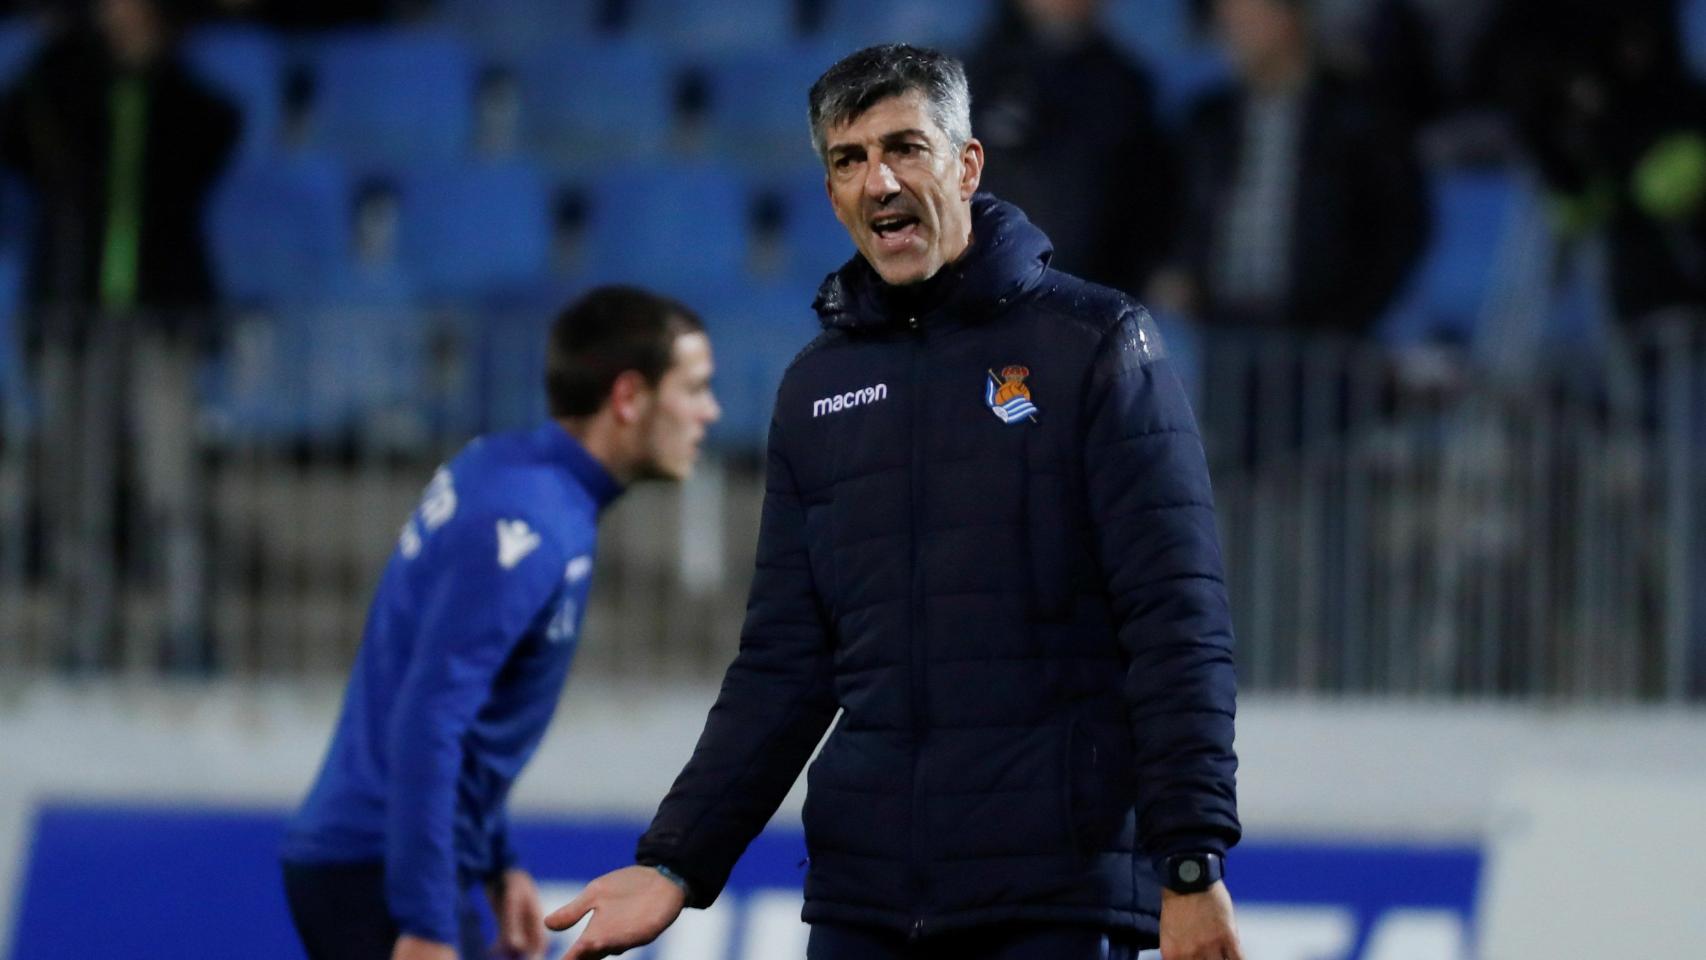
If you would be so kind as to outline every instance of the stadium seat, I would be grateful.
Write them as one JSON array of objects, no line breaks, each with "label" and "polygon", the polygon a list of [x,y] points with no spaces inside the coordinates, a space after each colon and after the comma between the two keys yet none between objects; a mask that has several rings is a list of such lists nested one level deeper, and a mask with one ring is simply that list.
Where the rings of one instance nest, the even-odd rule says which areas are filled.
[{"label": "stadium seat", "polygon": [[25,366],[23,358],[19,314],[22,302],[23,263],[15,250],[0,249],[0,433],[10,424],[13,405],[21,402],[25,393],[23,373]]},{"label": "stadium seat", "polygon": [[1204,95],[1232,82],[1233,74],[1231,64],[1216,45],[1199,45],[1151,62],[1150,67],[1156,86],[1157,113],[1164,124],[1175,126],[1186,120],[1198,100]]},{"label": "stadium seat", "polygon": [[207,214],[208,242],[217,285],[226,300],[253,305],[323,300],[337,274],[350,260],[350,188],[344,168],[335,160],[323,156],[293,155],[273,158],[254,158],[232,169],[215,191]]},{"label": "stadium seat", "polygon": [[1388,344],[1403,345],[1433,341],[1470,344],[1485,314],[1508,232],[1523,193],[1509,172],[1496,169],[1466,169],[1435,173],[1431,178],[1433,221],[1431,242],[1398,304],[1381,322],[1378,337]]},{"label": "stadium seat", "polygon": [[500,286],[523,283],[543,273],[549,257],[551,241],[551,195],[537,170],[523,163],[503,163],[408,170],[401,176],[400,249],[410,274],[420,279],[428,296],[455,299],[475,297]]},{"label": "stadium seat", "polygon": [[709,284],[724,284],[742,274],[748,249],[749,194],[739,177],[727,169],[713,166],[670,166],[613,171],[590,181],[587,232],[588,282],[629,282],[653,286],[675,295],[691,298]]},{"label": "stadium seat", "polygon": [[0,20],[0,89],[9,86],[28,65],[41,41],[41,32],[36,22],[22,17],[14,17]]},{"label": "stadium seat", "polygon": [[440,18],[483,52],[501,59],[513,59],[528,56],[545,46],[568,39],[586,37],[598,30],[598,14],[605,0],[444,0],[440,5]]},{"label": "stadium seat", "polygon": [[763,189],[774,190],[782,201],[782,235],[786,249],[786,261],[781,272],[793,282],[808,282],[814,287],[827,274],[839,268],[855,251],[852,241],[835,216],[826,193],[824,170],[815,165],[797,170],[764,185]]},{"label": "stadium seat", "polygon": [[685,54],[737,51],[765,51],[787,44],[795,34],[794,0],[723,0],[717,3],[707,3],[702,0],[633,0],[629,28],[644,36],[658,40],[675,52]]},{"label": "stadium seat", "polygon": [[527,141],[547,159],[570,167],[654,156],[664,149],[672,125],[672,80],[667,64],[654,47],[630,40],[555,44],[529,59],[523,69],[523,124]]},{"label": "stadium seat", "polygon": [[1684,55],[1697,79],[1706,79],[1706,0],[1685,0],[1680,11],[1680,29]]},{"label": "stadium seat", "polygon": [[198,27],[186,37],[183,52],[190,69],[242,112],[243,119],[242,152],[250,156],[268,153],[278,148],[282,114],[282,54],[278,40],[268,32],[257,28],[221,25]]},{"label": "stadium seat", "polygon": [[374,30],[335,34],[319,47],[315,71],[314,128],[316,142],[359,166],[450,161],[464,156],[470,144],[475,65],[470,52],[453,36],[428,31]]},{"label": "stadium seat", "polygon": [[708,439],[716,447],[728,451],[758,452],[764,449],[776,391],[786,367],[820,329],[811,310],[809,297],[802,298],[796,290],[783,288],[747,288],[736,286],[702,295],[693,305],[701,310],[714,345],[716,368],[713,384],[724,415],[710,430]]},{"label": "stadium seat", "polygon": [[939,47],[957,53],[968,51],[992,22],[998,5],[997,0],[826,0],[828,7],[821,33],[827,43],[845,52],[878,43],[905,42]]},{"label": "stadium seat", "polygon": [[212,403],[228,434],[241,439],[334,442],[359,431],[375,442],[418,443],[427,431],[433,402],[427,372],[431,333],[423,317],[412,309],[345,304],[300,304],[273,311],[240,315],[233,325],[230,344]]},{"label": "stadium seat", "polygon": [[808,120],[808,93],[813,83],[844,52],[820,45],[798,45],[708,64],[706,74],[709,84],[708,134],[720,153],[745,167],[763,169],[791,168],[814,162]]},{"label": "stadium seat", "polygon": [[1157,64],[1177,57],[1186,52],[1192,44],[1191,14],[1188,0],[1118,0],[1102,5],[1102,17],[1106,28],[1115,41],[1133,52],[1149,64]]}]

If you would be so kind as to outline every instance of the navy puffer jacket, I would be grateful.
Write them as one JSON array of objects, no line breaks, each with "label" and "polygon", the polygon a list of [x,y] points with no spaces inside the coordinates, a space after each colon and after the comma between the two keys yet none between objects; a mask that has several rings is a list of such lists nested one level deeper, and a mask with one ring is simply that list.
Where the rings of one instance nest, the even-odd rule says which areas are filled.
[{"label": "navy puffer jacket", "polygon": [[974,199],[974,242],[968,254],[904,300],[857,257],[825,282],[816,305],[826,330],[790,367],[779,390],[771,431],[757,564],[740,646],[696,749],[639,845],[639,862],[667,865],[688,879],[697,907],[713,901],[743,849],[769,819],[839,709],[842,716],[807,776],[805,920],[866,924],[923,934],[977,924],[1024,919],[1097,924],[1154,933],[1160,894],[1151,858],[1184,851],[1223,851],[1239,838],[1234,791],[1232,638],[1208,476],[1192,415],[1147,313],[1121,295],[1049,269],[1050,243],[1016,208],[983,194]]}]

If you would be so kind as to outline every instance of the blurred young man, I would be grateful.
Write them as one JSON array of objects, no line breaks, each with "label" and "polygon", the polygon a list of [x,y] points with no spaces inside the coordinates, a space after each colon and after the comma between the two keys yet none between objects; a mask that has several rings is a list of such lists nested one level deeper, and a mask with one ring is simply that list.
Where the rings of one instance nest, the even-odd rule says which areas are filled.
[{"label": "blurred young man", "polygon": [[486,956],[469,888],[484,883],[499,923],[500,948],[513,956],[538,956],[546,947],[536,887],[507,840],[507,792],[543,737],[570,668],[590,584],[599,514],[634,480],[687,478],[706,430],[721,412],[711,390],[712,354],[700,321],[685,305],[638,290],[614,287],[593,291],[559,315],[549,336],[545,385],[551,420],[533,429],[479,438],[436,474],[404,528],[377,591],[336,732],[317,781],[290,828],[283,855],[286,888],[295,923],[312,960],[451,960]]},{"label": "blurred young man", "polygon": [[654,939],[688,906],[709,906],[742,852],[772,815],[839,709],[841,718],[807,777],[805,906],[810,960],[1128,960],[1158,942],[1168,960],[1239,960],[1230,896],[1220,879],[1224,852],[1240,837],[1234,792],[1232,635],[1206,466],[1190,410],[1147,312],[1119,293],[1050,269],[1051,243],[1018,209],[978,190],[985,151],[972,136],[966,76],[957,61],[936,52],[897,44],[859,51],[832,67],[810,91],[812,130],[831,204],[860,253],[824,282],[814,306],[826,331],[789,366],[775,402],[757,560],[741,643],[695,751],[638,847],[637,864],[603,876],[546,921],[556,930],[593,916],[567,960],[609,956]]}]

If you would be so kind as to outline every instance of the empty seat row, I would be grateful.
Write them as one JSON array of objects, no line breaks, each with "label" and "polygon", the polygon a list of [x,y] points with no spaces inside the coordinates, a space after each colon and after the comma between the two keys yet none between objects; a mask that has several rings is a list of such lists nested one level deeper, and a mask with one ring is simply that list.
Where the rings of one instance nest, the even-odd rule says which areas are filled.
[{"label": "empty seat row", "polygon": [[[623,281],[694,288],[751,275],[817,280],[851,256],[853,246],[829,209],[820,170],[808,168],[783,176],[753,179],[721,166],[652,166],[614,169],[574,181],[556,183],[525,162],[407,167],[391,181],[362,180],[330,156],[299,154],[251,160],[231,171],[215,192],[207,214],[208,242],[221,292],[232,301],[258,303],[357,300],[374,302],[481,299],[557,275],[580,280]],[[391,259],[406,283],[385,283]]]}]

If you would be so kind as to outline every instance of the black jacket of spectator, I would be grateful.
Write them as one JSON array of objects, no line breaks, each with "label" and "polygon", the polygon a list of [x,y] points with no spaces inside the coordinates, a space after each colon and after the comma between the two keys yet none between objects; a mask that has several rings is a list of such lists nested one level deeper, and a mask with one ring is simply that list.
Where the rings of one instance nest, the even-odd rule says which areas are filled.
[{"label": "black jacket of spectator", "polygon": [[1689,73],[1680,44],[1675,0],[1627,0],[1611,5],[1592,0],[1505,0],[1477,48],[1472,71],[1473,91],[1505,110],[1550,189],[1575,209],[1567,228],[1606,228],[1613,299],[1622,318],[1632,320],[1668,306],[1706,307],[1706,203],[1696,198],[1690,207],[1666,216],[1642,207],[1634,186],[1638,169],[1667,141],[1691,137],[1699,151],[1706,142],[1706,89]]},{"label": "black jacket of spectator", "polygon": [[[697,907],[714,901],[741,852],[771,816],[839,708],[845,712],[807,776],[805,919],[928,933],[1013,920],[1095,924],[1155,936],[1160,894],[1150,856],[1225,849],[1240,836],[1234,798],[1232,634],[1206,465],[1189,406],[1146,312],[1118,293],[1049,269],[1049,241],[1015,208],[984,194],[974,199],[973,243],[966,255],[903,298],[857,256],[822,286],[816,307],[826,331],[793,362],[780,386],[769,440],[767,490],[742,642],[697,748],[638,847],[639,862],[668,865],[688,879]],[[996,377],[1024,382],[1036,409],[1005,422],[985,398]]]},{"label": "black jacket of spectator", "polygon": [[1218,235],[1227,212],[1242,152],[1246,94],[1234,88],[1208,95],[1194,111],[1184,140],[1182,168],[1187,178],[1187,210],[1182,226],[1181,259],[1205,298],[1200,311],[1209,322],[1236,320],[1278,329],[1360,335],[1368,332],[1410,277],[1430,231],[1428,192],[1412,138],[1380,105],[1351,84],[1326,71],[1316,71],[1306,91],[1290,243],[1290,295],[1261,316],[1228,318],[1213,300],[1211,278],[1216,267]]},{"label": "black jacket of spectator", "polygon": [[1009,4],[994,28],[967,59],[975,134],[1001,162],[988,167],[985,186],[1027,212],[1055,243],[1057,266],[1093,281],[1132,293],[1141,289],[1170,246],[1175,220],[1176,178],[1168,144],[1157,122],[1151,77],[1100,32],[1092,31],[1068,46],[1054,46],[1035,35],[1025,19]]},{"label": "black jacket of spectator", "polygon": [[[37,221],[28,296],[33,304],[79,307],[97,303],[108,211],[109,167],[113,136],[110,99],[118,68],[95,39],[74,33],[49,44],[0,105],[0,158],[31,187]],[[208,193],[230,157],[241,127],[238,112],[195,80],[175,57],[167,56],[142,75],[147,88],[145,140],[142,169],[136,307],[163,309],[160,323],[177,323],[170,310],[207,307],[215,299],[204,245],[203,212]]]}]

